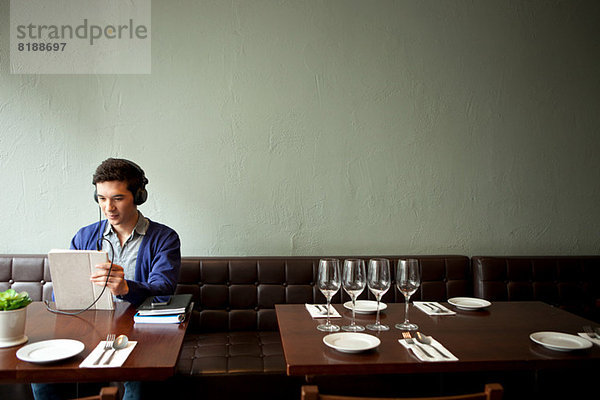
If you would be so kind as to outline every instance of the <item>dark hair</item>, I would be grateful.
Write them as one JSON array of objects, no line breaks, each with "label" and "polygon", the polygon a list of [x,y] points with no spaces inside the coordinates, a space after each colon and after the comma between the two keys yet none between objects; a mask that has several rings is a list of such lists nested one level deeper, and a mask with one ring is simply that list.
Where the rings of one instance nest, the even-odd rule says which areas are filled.
[{"label": "dark hair", "polygon": [[92,184],[95,185],[100,182],[113,181],[119,181],[126,182],[128,190],[135,196],[138,189],[143,189],[148,182],[142,169],[136,164],[130,161],[124,159],[108,158],[98,166],[93,176]]}]

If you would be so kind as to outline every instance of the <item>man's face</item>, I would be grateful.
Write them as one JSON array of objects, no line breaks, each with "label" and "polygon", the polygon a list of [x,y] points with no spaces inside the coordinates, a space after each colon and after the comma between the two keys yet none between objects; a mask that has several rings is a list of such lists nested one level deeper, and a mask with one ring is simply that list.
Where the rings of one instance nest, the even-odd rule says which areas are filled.
[{"label": "man's face", "polygon": [[134,203],[133,194],[127,188],[127,183],[122,181],[106,181],[97,183],[96,187],[98,202],[103,212],[110,224],[116,227],[131,228],[136,224],[138,216],[137,207]]}]

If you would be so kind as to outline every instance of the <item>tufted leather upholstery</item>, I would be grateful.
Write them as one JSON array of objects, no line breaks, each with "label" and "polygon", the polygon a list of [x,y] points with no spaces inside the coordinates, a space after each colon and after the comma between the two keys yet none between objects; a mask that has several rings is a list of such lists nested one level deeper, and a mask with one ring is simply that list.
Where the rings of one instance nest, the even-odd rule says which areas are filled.
[{"label": "tufted leather upholstery", "polygon": [[185,375],[195,375],[206,374],[219,375],[223,374],[270,373],[280,373],[285,365],[279,334],[271,331],[265,332],[259,331],[255,332],[230,332],[226,334],[220,333],[211,333],[191,335],[187,338],[186,344],[183,348],[177,368],[178,372]]},{"label": "tufted leather upholstery", "polygon": [[600,322],[600,256],[573,256],[509,257],[489,257],[477,256],[472,258],[472,265],[474,276],[474,296],[483,298],[493,301],[511,301],[540,300],[595,321]]},{"label": "tufted leather upholstery", "polygon": [[[274,304],[298,304],[326,301],[316,286],[315,281],[320,257],[219,257],[203,258],[187,257],[182,259],[182,264],[177,293],[192,293],[196,305],[192,317],[190,332],[256,331],[277,330],[277,323],[274,308]],[[472,295],[472,280],[469,259],[464,256],[413,256],[419,259],[422,269],[422,286],[412,298],[445,301],[448,297]],[[404,301],[398,290],[390,290],[382,300],[388,302]],[[336,303],[345,302],[350,298],[341,290],[332,301]],[[399,258],[407,257],[387,256],[391,261],[392,277]],[[360,298],[373,298],[367,289]]]},{"label": "tufted leather upholstery", "polygon": [[[285,365],[274,308],[275,304],[298,304],[319,302],[324,303],[325,299],[316,286],[315,281],[320,257],[218,257],[204,258],[188,257],[183,259],[177,293],[192,293],[195,305],[178,365],[178,374],[200,376],[213,375],[254,373],[279,374],[281,379],[285,379]],[[416,256],[420,261],[422,268],[422,287],[413,297],[431,300],[444,300],[449,297],[470,295],[472,285],[469,258],[462,256]],[[404,301],[396,290],[390,290],[383,300],[387,302]],[[345,292],[341,291],[332,300],[337,303],[349,300]],[[400,256],[388,256],[393,272]],[[372,298],[367,289],[360,298]]]},{"label": "tufted leather upholstery", "polygon": [[31,298],[35,301],[50,300],[52,296],[52,284],[46,255],[0,255],[0,291],[12,288],[17,291],[27,291]]}]

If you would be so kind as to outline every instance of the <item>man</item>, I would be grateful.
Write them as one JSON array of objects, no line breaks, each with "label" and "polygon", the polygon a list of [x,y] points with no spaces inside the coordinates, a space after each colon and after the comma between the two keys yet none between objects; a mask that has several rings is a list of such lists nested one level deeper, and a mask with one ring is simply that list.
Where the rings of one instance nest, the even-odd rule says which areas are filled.
[{"label": "man", "polygon": [[[137,305],[150,296],[170,295],[175,292],[181,263],[180,242],[178,235],[173,229],[144,217],[137,207],[146,201],[147,193],[145,187],[148,182],[143,171],[136,163],[123,159],[109,158],[100,164],[93,175],[93,183],[95,187],[94,197],[106,219],[81,228],[71,240],[71,249],[88,250],[100,249],[107,251],[112,263],[98,264],[90,279],[94,284],[107,287],[118,301],[125,301]],[[39,384],[31,384],[35,399],[55,399],[76,397],[73,393],[73,385]],[[140,384],[136,382],[125,382],[125,391],[123,399],[140,399]]]},{"label": "man", "polygon": [[[109,257],[113,257],[113,264],[107,287],[117,298],[138,305],[149,296],[168,295],[175,293],[181,261],[179,237],[175,231],[166,226],[147,219],[137,210],[137,206],[145,202],[147,195],[145,187],[148,181],[140,167],[128,160],[109,158],[98,167],[93,177],[93,183],[96,187],[94,197],[107,219],[80,229],[71,242],[71,249],[92,250],[98,248],[100,241],[102,249],[108,251]],[[96,273],[91,276],[91,281],[100,286],[105,284],[110,264],[98,264]]]}]

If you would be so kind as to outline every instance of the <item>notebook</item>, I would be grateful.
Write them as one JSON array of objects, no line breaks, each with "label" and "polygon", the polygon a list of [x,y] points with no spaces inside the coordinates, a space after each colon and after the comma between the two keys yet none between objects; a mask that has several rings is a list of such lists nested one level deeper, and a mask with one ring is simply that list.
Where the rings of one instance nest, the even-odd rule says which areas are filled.
[{"label": "notebook", "polygon": [[[107,253],[103,251],[81,250],[69,250],[53,249],[48,254],[48,258],[53,287],[56,306],[57,310],[80,310],[89,307],[100,294],[104,287],[93,284],[90,280],[90,275],[95,269],[95,265],[109,262]],[[114,302],[110,291],[107,287],[97,303],[89,309],[99,310],[114,310]]]},{"label": "notebook", "polygon": [[166,297],[170,298],[168,304],[162,305],[153,305],[152,303],[153,297],[148,297],[137,309],[140,315],[164,315],[185,313],[190,305],[192,298],[192,294],[177,294],[179,295],[167,296]]}]

